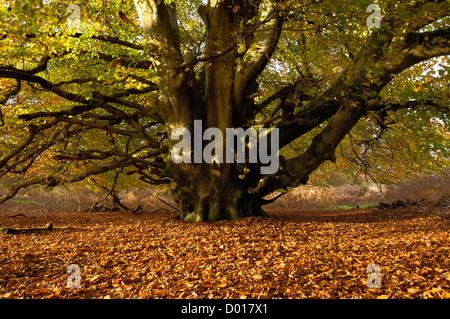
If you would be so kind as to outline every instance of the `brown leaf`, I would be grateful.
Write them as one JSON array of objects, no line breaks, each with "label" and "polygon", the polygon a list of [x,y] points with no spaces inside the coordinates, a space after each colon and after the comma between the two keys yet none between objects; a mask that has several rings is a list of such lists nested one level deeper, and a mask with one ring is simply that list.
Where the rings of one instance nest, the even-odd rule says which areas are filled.
[{"label": "brown leaf", "polygon": [[126,24],[130,23],[130,22],[126,15],[121,11],[118,12],[119,16],[123,22],[128,23]]}]

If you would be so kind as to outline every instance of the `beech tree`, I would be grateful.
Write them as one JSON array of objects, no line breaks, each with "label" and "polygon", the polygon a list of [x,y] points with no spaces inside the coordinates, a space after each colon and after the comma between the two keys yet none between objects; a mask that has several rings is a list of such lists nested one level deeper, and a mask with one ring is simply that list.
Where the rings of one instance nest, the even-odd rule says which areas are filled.
[{"label": "beech tree", "polygon": [[[448,56],[450,52],[448,1],[378,1],[380,12],[367,9],[372,1],[325,0],[321,1],[230,0],[200,1],[143,0],[35,1],[5,1],[0,10],[0,75],[1,101],[0,178],[18,177],[8,192],[0,196],[0,203],[12,198],[20,189],[37,184],[51,186],[80,181],[88,177],[112,171],[127,175],[137,174],[148,184],[172,184],[172,195],[179,208],[178,216],[186,221],[211,221],[266,215],[262,208],[269,194],[307,183],[309,177],[324,161],[336,161],[336,151],[344,138],[361,123],[368,123],[376,128],[370,139],[378,143],[396,124],[395,114],[432,118],[440,131],[432,143],[437,157],[448,158],[448,133],[441,124],[448,125]],[[272,174],[261,174],[261,168],[268,165],[263,161],[250,161],[248,153],[245,162],[173,162],[172,149],[180,141],[170,138],[177,128],[186,128],[194,135],[194,120],[201,120],[203,133],[207,128],[218,128],[223,134],[223,145],[227,143],[226,128],[255,129],[259,134],[266,128],[268,145],[276,141],[280,151],[278,171]],[[283,156],[283,150],[300,140],[305,147],[292,156]],[[201,135],[203,149],[210,141]],[[196,156],[194,147],[189,155],[192,160]]]}]

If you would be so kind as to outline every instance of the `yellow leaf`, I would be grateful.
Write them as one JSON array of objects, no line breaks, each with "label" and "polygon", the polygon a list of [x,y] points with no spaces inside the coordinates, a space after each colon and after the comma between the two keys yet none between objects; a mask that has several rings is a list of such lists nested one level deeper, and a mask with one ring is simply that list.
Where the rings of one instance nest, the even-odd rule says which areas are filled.
[{"label": "yellow leaf", "polygon": [[408,288],[407,291],[408,293],[413,294],[419,291],[418,289],[412,288]]},{"label": "yellow leaf", "polygon": [[237,53],[239,54],[243,54],[246,50],[246,48],[245,43],[240,43],[237,49]]},{"label": "yellow leaf", "polygon": [[376,298],[377,299],[388,299],[390,295],[381,295]]},{"label": "yellow leaf", "polygon": [[450,299],[450,292],[447,291],[443,291],[441,295],[441,298],[448,299]]},{"label": "yellow leaf", "polygon": [[254,278],[252,279],[261,280],[262,278],[262,276],[260,274],[257,274],[252,276]]}]

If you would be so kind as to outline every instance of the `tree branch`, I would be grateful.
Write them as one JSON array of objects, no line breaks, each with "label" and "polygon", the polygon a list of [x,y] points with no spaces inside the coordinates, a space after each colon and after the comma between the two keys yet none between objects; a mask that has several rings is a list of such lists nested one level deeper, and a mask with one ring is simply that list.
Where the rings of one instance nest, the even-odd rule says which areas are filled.
[{"label": "tree branch", "polygon": [[[97,40],[114,44],[117,44],[126,47],[138,50],[144,50],[144,46],[137,44],[132,43],[119,39],[118,37],[105,35],[92,35],[90,38],[94,40]],[[41,35],[38,35],[34,33],[28,33],[24,36],[28,39],[32,39],[37,38]],[[60,33],[54,32],[49,32],[45,35],[51,37],[56,37],[61,34]],[[75,38],[80,38],[84,35],[83,34],[78,32],[74,34],[70,34],[69,36]],[[4,34],[2,38],[0,40],[7,38],[8,34]]]},{"label": "tree branch", "polygon": [[14,67],[10,66],[1,67],[0,69],[5,70],[7,70],[15,72],[22,73],[30,75],[33,75],[46,70],[49,60],[51,59],[49,55],[46,55],[42,57],[37,66],[29,70],[21,70]]},{"label": "tree branch", "polygon": [[403,109],[413,109],[419,107],[434,107],[440,112],[444,114],[450,114],[450,109],[446,103],[446,99],[443,103],[439,103],[434,100],[421,100],[417,101],[415,100],[413,101],[409,101],[401,103],[390,103],[386,102],[384,103],[377,101],[372,102],[367,109],[369,111],[381,111],[383,112],[392,111],[394,112]]},{"label": "tree branch", "polygon": [[[440,11],[432,15],[424,11],[422,4],[406,4],[413,7],[413,16],[427,16],[418,23],[401,23],[396,16],[397,9],[393,8],[386,16],[383,23],[389,26],[375,31],[369,36],[364,47],[356,54],[352,62],[341,75],[328,89],[311,101],[306,109],[300,109],[294,114],[295,119],[289,122],[282,121],[278,126],[280,130],[280,147],[284,146],[333,115],[339,107],[338,101],[352,101],[357,108],[370,108],[369,100],[373,100],[373,93],[379,93],[385,85],[389,83],[393,74],[397,74],[413,65],[434,57],[450,54],[449,29],[418,33],[412,33],[412,28],[419,28],[431,22],[436,20],[444,14],[445,1],[437,1]],[[388,53],[384,53],[381,48],[386,46],[390,47]],[[361,86],[364,81],[371,83],[368,87]]]},{"label": "tree branch", "polygon": [[20,144],[15,147],[7,154],[0,158],[0,168],[4,167],[8,161],[17,155],[21,152],[27,147],[29,146],[36,136],[38,132],[49,128],[57,124],[59,121],[55,119],[55,120],[52,121],[48,123],[38,126],[32,124],[28,125],[28,135]]},{"label": "tree branch", "polygon": [[121,56],[117,57],[112,55],[104,54],[106,53],[97,52],[99,60],[100,59],[108,62],[112,62],[114,61],[120,65],[126,67],[131,67],[137,69],[149,69],[152,65],[150,60],[139,60],[137,61],[132,59],[127,56]]},{"label": "tree branch", "polygon": [[240,112],[244,106],[243,102],[245,98],[244,94],[264,69],[271,57],[276,47],[281,33],[283,20],[279,16],[277,11],[275,2],[270,0],[263,0],[260,7],[261,17],[260,16],[261,26],[255,31],[252,43],[242,59],[242,61],[237,65],[234,82],[235,109]]},{"label": "tree branch", "polygon": [[89,167],[82,171],[76,174],[68,175],[53,175],[42,177],[36,177],[25,180],[18,183],[11,187],[7,194],[0,197],[0,204],[12,198],[17,194],[20,189],[26,188],[33,185],[45,185],[49,187],[54,187],[61,184],[76,182],[80,181],[91,175],[96,175],[115,169],[132,165],[132,162],[126,161],[121,160],[121,161],[111,163],[100,166],[93,166]]},{"label": "tree branch", "polygon": [[[391,75],[399,73],[416,64],[435,57],[446,55],[450,55],[450,29],[441,29],[433,31],[418,33],[417,34],[409,33],[407,37],[403,39],[402,43],[398,43],[392,46],[391,50],[385,59],[385,62],[379,62],[375,68],[384,70],[382,74],[376,77],[369,77],[370,82],[379,82],[379,86],[385,86],[391,79]],[[397,57],[403,57],[400,59]]]},{"label": "tree branch", "polygon": [[90,103],[83,96],[65,91],[60,88],[52,83],[39,76],[30,74],[29,72],[20,70],[15,71],[8,70],[8,66],[7,68],[2,67],[0,70],[0,78],[10,78],[29,82],[39,84],[43,89],[51,92],[70,101],[86,104]]},{"label": "tree branch", "polygon": [[309,148],[300,156],[287,160],[276,174],[266,176],[259,180],[258,185],[250,190],[251,193],[255,193],[263,197],[278,189],[297,186],[300,184],[306,184],[311,173],[320,165],[327,160],[335,161],[335,149],[343,139],[359,120],[363,114],[362,109],[355,108],[350,104],[344,102],[322,131],[314,138]]}]

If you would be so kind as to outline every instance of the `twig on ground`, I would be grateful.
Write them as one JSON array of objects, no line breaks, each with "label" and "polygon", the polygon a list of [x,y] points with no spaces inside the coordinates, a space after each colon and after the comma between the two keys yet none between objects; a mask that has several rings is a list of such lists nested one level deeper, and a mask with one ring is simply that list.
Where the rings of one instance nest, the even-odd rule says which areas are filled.
[{"label": "twig on ground", "polygon": [[168,203],[164,200],[156,196],[155,196],[156,198],[165,204],[177,211],[178,211],[178,208],[177,208],[172,205]]},{"label": "twig on ground", "polygon": [[7,216],[7,218],[24,217],[27,217],[25,214],[21,213],[17,214],[15,214],[13,215]]}]

